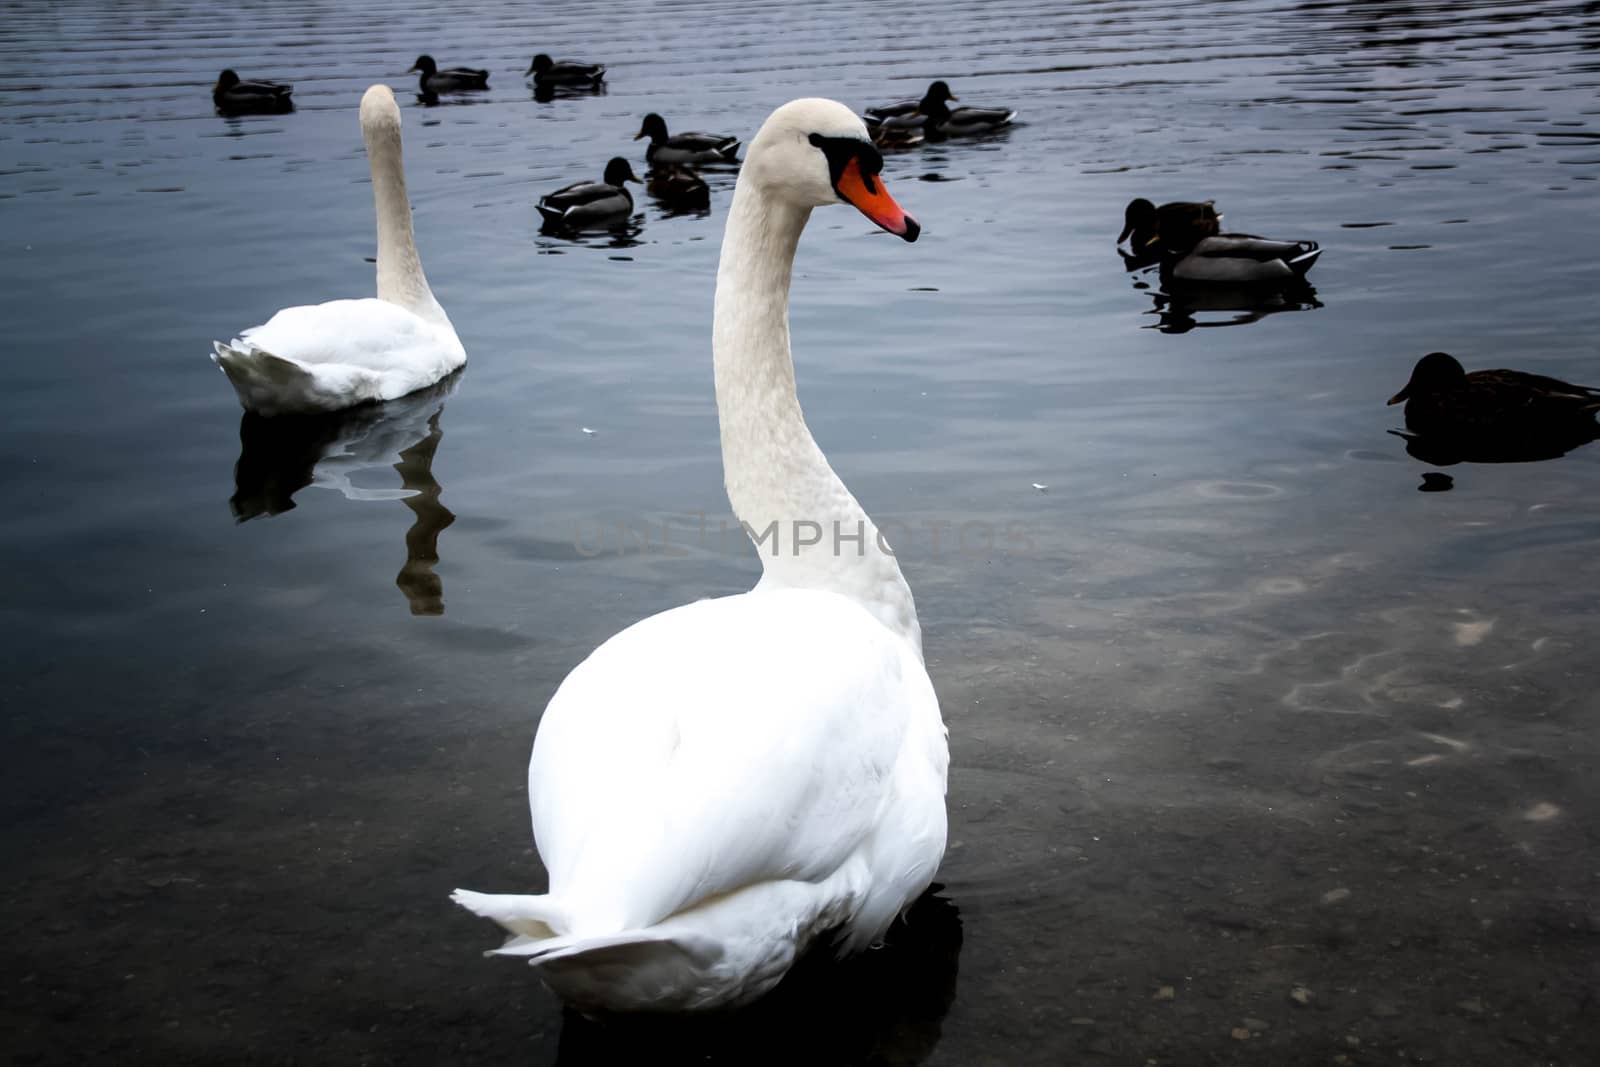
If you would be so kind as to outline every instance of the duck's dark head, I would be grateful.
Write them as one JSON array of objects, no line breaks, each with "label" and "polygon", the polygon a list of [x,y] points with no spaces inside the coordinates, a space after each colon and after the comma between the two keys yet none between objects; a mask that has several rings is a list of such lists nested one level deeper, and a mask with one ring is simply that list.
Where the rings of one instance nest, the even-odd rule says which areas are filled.
[{"label": "duck's dark head", "polygon": [[634,140],[649,137],[654,144],[668,139],[668,130],[664,119],[658,113],[650,113],[645,116],[639,131],[635,136]]},{"label": "duck's dark head", "polygon": [[1159,238],[1157,223],[1158,216],[1156,207],[1149,199],[1137,198],[1129,202],[1125,210],[1125,222],[1123,230],[1117,239],[1117,245],[1132,237],[1132,247],[1136,253]]},{"label": "duck's dark head", "polygon": [[534,56],[529,69],[526,74],[530,75],[537,74],[542,74],[552,69],[554,62],[551,55],[541,53]]},{"label": "duck's dark head", "polygon": [[930,93],[919,103],[918,110],[928,118],[927,130],[931,131],[943,123],[949,118],[951,113],[946,101],[954,96],[943,97]]},{"label": "duck's dark head", "polygon": [[921,103],[924,108],[937,102],[942,103],[959,99],[951,91],[947,83],[941,79],[931,83]]},{"label": "duck's dark head", "polygon": [[640,183],[640,179],[632,172],[630,163],[622,157],[614,157],[607,163],[603,175],[603,179],[606,184],[620,188],[624,182],[629,181]]},{"label": "duck's dark head", "polygon": [[1418,361],[1406,386],[1387,401],[1389,405],[1400,403],[1415,396],[1447,392],[1462,385],[1466,379],[1466,371],[1454,357],[1442,352],[1433,352],[1423,357]]},{"label": "duck's dark head", "polygon": [[220,74],[214,87],[214,92],[222,92],[238,84],[241,80],[237,73],[231,69],[224,69]]},{"label": "duck's dark head", "polygon": [[424,54],[418,57],[413,65],[406,73],[419,72],[425,77],[437,73],[437,66],[435,61],[430,55]]}]

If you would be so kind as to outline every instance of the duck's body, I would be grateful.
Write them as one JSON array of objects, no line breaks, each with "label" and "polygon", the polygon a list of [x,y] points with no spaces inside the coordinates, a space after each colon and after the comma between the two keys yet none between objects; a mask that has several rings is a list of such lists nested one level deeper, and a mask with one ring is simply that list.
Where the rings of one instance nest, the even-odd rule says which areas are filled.
[{"label": "duck's body", "polygon": [[369,158],[378,224],[377,298],[340,300],[280,310],[263,325],[246,330],[230,343],[214,342],[213,359],[230,379],[244,408],[264,416],[338,410],[363,403],[393,399],[434,384],[465,363],[465,351],[450,322],[428,288],[415,244],[401,158],[400,115],[390,89],[373,85],[361,100],[361,124]]},{"label": "duck's body", "polygon": [[738,152],[741,142],[738,137],[700,132],[687,132],[669,135],[665,121],[659,114],[649,113],[644,120],[634,140],[649,137],[651,142],[646,151],[647,161],[654,165],[658,163],[707,164],[734,164],[738,162]]},{"label": "duck's body", "polygon": [[1568,383],[1555,378],[1507,369],[1494,369],[1466,372],[1460,363],[1446,353],[1435,352],[1419,360],[1406,387],[1389,399],[1388,404],[1405,403],[1405,422],[1409,430],[1427,440],[1486,448],[1503,445],[1508,452],[1526,446],[1529,452],[1547,452],[1549,445],[1566,443],[1558,452],[1593,439],[1598,430],[1594,415],[1600,411],[1600,389]]},{"label": "duck's body", "polygon": [[880,124],[869,127],[873,144],[881,149],[897,150],[915,147],[924,143],[927,137],[920,125],[904,125]]},{"label": "duck's body", "polygon": [[[871,946],[930,883],[945,846],[946,734],[921,656],[920,631],[909,589],[869,519],[829,466],[801,417],[788,349],[787,292],[797,240],[813,207],[845,198],[892,232],[914,240],[917,229],[874,180],[880,160],[855,116],[833,101],[804,100],[779,108],[758,133],[735,191],[718,275],[713,346],[726,487],[739,519],[784,540],[782,553],[761,554],[765,574],[752,592],[689,604],[637,622],[603,644],[564,680],[540,721],[528,775],[535,840],[551,879],[548,894],[493,896],[457,890],[455,900],[513,934],[499,954],[527,957],[559,995],[586,1012],[696,1010],[748,1003],[774,987],[797,958],[826,933],[843,953]],[[799,522],[856,534],[844,550],[788,544]]]},{"label": "duck's body", "polygon": [[457,92],[488,89],[489,70],[461,67],[440,69],[432,57],[425,54],[418,57],[415,63],[406,73],[419,73],[419,92],[425,96]]},{"label": "duck's body", "polygon": [[944,81],[935,81],[919,101],[901,101],[867,110],[867,122],[882,136],[906,135],[905,131],[918,130],[928,139],[937,140],[949,137],[971,136],[995,131],[1009,125],[1016,115],[1014,110],[1003,107],[981,107],[967,106],[951,109],[947,102],[957,99]]},{"label": "duck's body", "polygon": [[625,159],[617,157],[609,161],[601,182],[578,182],[546,195],[537,203],[537,210],[549,222],[567,226],[582,226],[625,218],[633,212],[634,203],[631,193],[625,186],[625,181],[640,182]]},{"label": "duck's body", "polygon": [[604,80],[606,69],[604,65],[571,60],[554,60],[548,55],[542,53],[534,56],[525,77],[531,77],[536,85],[555,87],[595,87]]},{"label": "duck's body", "polygon": [[688,166],[677,164],[663,163],[652,166],[648,176],[647,189],[650,194],[668,206],[699,209],[709,206],[709,187],[703,178]]},{"label": "duck's body", "polygon": [[1161,256],[1163,274],[1180,281],[1216,283],[1236,285],[1259,284],[1287,284],[1301,281],[1322,252],[1314,241],[1279,241],[1243,234],[1217,234],[1201,239],[1186,252]]},{"label": "duck's body", "polygon": [[218,112],[229,115],[257,113],[285,113],[293,110],[292,85],[263,80],[243,80],[230,68],[221,72],[213,89],[213,103]]}]

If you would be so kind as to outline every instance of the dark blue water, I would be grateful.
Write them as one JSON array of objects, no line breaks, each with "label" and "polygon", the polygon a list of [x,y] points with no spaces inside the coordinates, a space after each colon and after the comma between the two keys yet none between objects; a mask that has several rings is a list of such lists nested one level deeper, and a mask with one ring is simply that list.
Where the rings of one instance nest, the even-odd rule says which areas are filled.
[{"label": "dark blue water", "polygon": [[[1600,449],[1537,464],[1452,466],[1453,491],[1425,494],[1385,401],[1423,352],[1599,382],[1600,11],[1581,3],[1014,3],[945,9],[913,4],[163,5],[8,2],[0,13],[0,297],[9,385],[0,396],[4,786],[5,1043],[19,1062],[592,1062],[627,1054],[733,1063],[1587,1063],[1596,1060],[1595,665]],[[860,106],[915,94],[937,76],[968,102],[1017,108],[1008,133],[890,155],[884,177],[925,235],[904,246],[845,208],[818,212],[801,248],[792,303],[796,358],[808,419],[835,466],[901,550],[952,737],[951,838],[942,891],[886,952],[803,976],[753,1016],[640,1032],[567,1019],[528,969],[478,956],[497,935],[445,900],[454,885],[512,891],[541,884],[525,809],[525,763],[540,709],[563,675],[603,638],[643,614],[752,583],[754,553],[716,530],[725,513],[710,384],[710,295],[732,173],[714,176],[710,215],[670,215],[644,198],[627,233],[570,240],[538,233],[535,199],[624,155],[642,164],[639,119],[747,136],[784,99],[820,93]],[[408,171],[423,262],[471,357],[458,380],[391,409],[291,433],[246,423],[207,349],[284,306],[372,292],[373,212],[354,106],[374,80],[402,89]],[[1323,243],[1313,297],[1288,308],[1173,308],[1152,276],[1126,274],[1111,245],[1129,198],[1215,198],[1231,229]],[[223,66],[296,84],[295,114],[224,120],[208,90]],[[608,63],[606,94],[537,102],[518,76],[535,50]],[[423,108],[403,72],[419,52],[493,72],[489,92]]]}]

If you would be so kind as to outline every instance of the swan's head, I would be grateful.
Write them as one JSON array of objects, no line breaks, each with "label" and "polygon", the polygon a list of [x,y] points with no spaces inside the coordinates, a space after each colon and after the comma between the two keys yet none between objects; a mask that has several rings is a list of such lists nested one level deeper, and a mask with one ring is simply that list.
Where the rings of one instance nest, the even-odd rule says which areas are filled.
[{"label": "swan's head", "polygon": [[360,122],[363,130],[375,130],[387,127],[398,131],[401,121],[400,111],[392,91],[386,84],[374,84],[363,95],[360,106]]},{"label": "swan's head", "polygon": [[878,226],[908,241],[916,241],[921,226],[896,203],[881,182],[882,156],[869,137],[863,120],[842,104],[827,99],[811,98],[792,101],[774,111],[751,142],[738,182],[754,182],[769,194],[808,208],[845,202],[851,204]]},{"label": "swan's head", "polygon": [[1414,396],[1443,393],[1464,386],[1467,376],[1463,367],[1454,357],[1442,352],[1434,352],[1426,355],[1418,361],[1406,386],[1386,402],[1391,405],[1403,402]]}]

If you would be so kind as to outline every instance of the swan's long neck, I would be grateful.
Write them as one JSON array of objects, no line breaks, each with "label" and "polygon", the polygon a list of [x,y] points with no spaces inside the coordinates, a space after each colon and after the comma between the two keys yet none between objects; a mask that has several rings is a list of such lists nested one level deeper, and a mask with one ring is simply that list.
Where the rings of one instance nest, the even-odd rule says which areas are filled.
[{"label": "swan's long neck", "polygon": [[921,638],[912,595],[893,556],[883,550],[876,527],[831,468],[804,421],[797,395],[789,339],[787,309],[793,259],[810,210],[770,196],[757,184],[741,176],[730,207],[719,267],[713,327],[714,370],[726,487],[734,512],[751,532],[764,567],[763,585],[826,589],[855,599],[921,652]]},{"label": "swan's long neck", "polygon": [[416,246],[403,166],[399,125],[383,122],[364,129],[375,201],[377,224],[377,253],[376,290],[378,298],[405,308],[431,322],[450,327],[448,317],[433,296],[424,273]]}]

